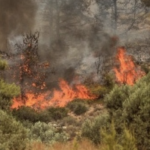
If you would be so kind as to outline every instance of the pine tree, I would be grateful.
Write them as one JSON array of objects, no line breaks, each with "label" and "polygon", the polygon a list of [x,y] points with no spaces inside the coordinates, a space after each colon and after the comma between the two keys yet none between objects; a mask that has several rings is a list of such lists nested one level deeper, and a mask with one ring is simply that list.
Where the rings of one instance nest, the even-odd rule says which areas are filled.
[{"label": "pine tree", "polygon": [[20,124],[22,123],[17,122],[13,117],[9,115],[5,112],[1,110],[0,111],[0,149],[3,150],[24,150],[26,146],[27,140],[27,130]]},{"label": "pine tree", "polygon": [[[20,88],[18,87],[13,83],[14,84],[10,84],[6,83],[0,76],[0,109],[7,110],[9,110],[10,106],[11,106],[13,97],[14,97],[20,94]],[[4,71],[6,69],[7,65],[5,61],[1,60],[0,61],[0,71]]]}]

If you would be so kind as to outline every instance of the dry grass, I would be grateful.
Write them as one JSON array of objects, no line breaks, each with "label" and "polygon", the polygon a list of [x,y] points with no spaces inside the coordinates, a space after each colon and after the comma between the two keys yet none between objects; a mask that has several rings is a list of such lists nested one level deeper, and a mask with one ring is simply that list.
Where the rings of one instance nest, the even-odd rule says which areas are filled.
[{"label": "dry grass", "polygon": [[31,147],[32,148],[26,150],[99,150],[99,148],[94,145],[91,141],[85,140],[84,140],[80,142],[76,142],[75,140],[70,142],[64,143],[57,143],[52,146],[49,146],[49,147],[44,144],[40,142],[32,142]]}]

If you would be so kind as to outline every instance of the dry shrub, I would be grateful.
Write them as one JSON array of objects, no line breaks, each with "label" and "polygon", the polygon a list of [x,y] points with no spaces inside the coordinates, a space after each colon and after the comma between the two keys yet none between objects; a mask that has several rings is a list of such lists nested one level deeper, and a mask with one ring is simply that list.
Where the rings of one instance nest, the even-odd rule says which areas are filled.
[{"label": "dry shrub", "polygon": [[[58,142],[60,143],[55,143],[54,145],[49,147],[45,145],[40,142],[32,142],[31,147],[31,149],[29,150],[98,150],[98,146],[97,148],[91,141],[85,139],[79,142],[75,140],[74,140],[70,142],[64,143],[62,143]],[[25,149],[28,150],[30,149]]]},{"label": "dry shrub", "polygon": [[42,143],[39,141],[33,141],[28,147],[26,150],[46,150],[46,145]]}]

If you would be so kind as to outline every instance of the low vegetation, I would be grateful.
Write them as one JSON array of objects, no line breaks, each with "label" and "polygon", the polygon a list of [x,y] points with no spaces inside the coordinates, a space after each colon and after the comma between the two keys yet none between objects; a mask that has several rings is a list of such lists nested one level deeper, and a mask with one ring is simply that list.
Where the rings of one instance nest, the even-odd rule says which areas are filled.
[{"label": "low vegetation", "polygon": [[70,111],[71,111],[76,115],[81,115],[85,113],[87,110],[88,112],[88,105],[86,101],[84,100],[75,100],[67,104],[67,109],[68,107]]},{"label": "low vegetation", "polygon": [[[57,108],[51,107],[41,111],[35,110],[29,107],[21,107],[17,109],[11,109],[12,98],[20,93],[20,89],[14,84],[7,84],[1,78],[0,83],[1,90],[0,95],[0,149],[13,150],[35,149],[44,150],[48,149],[77,150],[85,149],[90,150],[99,150],[97,149],[106,150],[149,150],[150,144],[149,136],[150,130],[149,120],[150,116],[150,73],[149,73],[133,85],[134,86],[109,84],[110,82],[106,82],[103,86],[103,88],[97,88],[96,92],[104,88],[109,89],[104,92],[103,97],[99,97],[105,108],[103,111],[99,110],[96,106],[101,104],[101,102],[96,100],[94,104],[91,101],[75,100],[71,102],[64,108],[56,107]],[[90,116],[89,113],[97,111],[96,115]]]}]

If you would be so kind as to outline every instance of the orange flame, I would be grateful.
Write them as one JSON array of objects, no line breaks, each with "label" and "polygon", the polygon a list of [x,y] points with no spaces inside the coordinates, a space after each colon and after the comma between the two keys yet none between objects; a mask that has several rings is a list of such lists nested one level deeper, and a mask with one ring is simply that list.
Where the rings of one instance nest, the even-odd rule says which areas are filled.
[{"label": "orange flame", "polygon": [[21,97],[13,99],[13,104],[11,108],[19,108],[21,106],[28,106],[34,108],[38,108],[43,109],[47,107],[53,106],[64,107],[68,102],[72,101],[77,98],[82,99],[92,99],[97,98],[94,95],[90,94],[89,90],[83,85],[79,84],[77,86],[76,84],[74,88],[70,87],[67,82],[63,80],[60,80],[59,84],[60,90],[55,90],[51,93],[46,93],[40,94],[36,96],[35,94],[31,93],[26,93],[26,98],[24,103]]},{"label": "orange flame", "polygon": [[118,59],[120,63],[120,67],[119,68],[115,68],[114,70],[116,75],[117,80],[119,83],[132,85],[136,82],[135,81],[142,77],[145,73],[142,71],[141,70],[139,67],[135,66],[135,65],[130,55],[129,57],[125,52],[125,49],[123,48],[119,48],[118,50],[117,59]]}]

